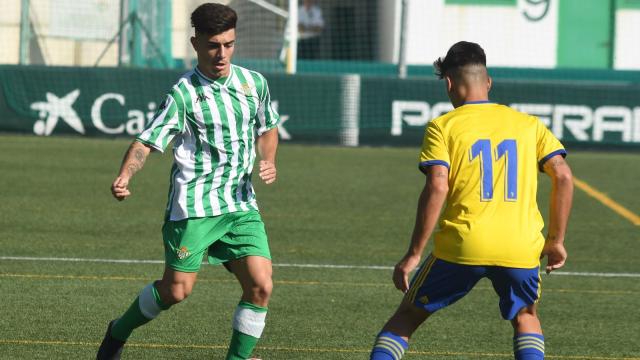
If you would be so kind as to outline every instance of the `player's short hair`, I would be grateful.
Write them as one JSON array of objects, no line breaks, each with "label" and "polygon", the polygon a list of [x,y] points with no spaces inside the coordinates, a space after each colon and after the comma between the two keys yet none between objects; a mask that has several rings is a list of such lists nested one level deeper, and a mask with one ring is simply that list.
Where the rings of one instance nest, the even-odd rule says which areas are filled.
[{"label": "player's short hair", "polygon": [[486,67],[486,56],[484,50],[476,43],[464,41],[461,41],[454,44],[448,51],[444,59],[440,57],[433,63],[435,70],[435,75],[441,79],[448,75],[451,75],[451,72],[468,65],[481,65]]},{"label": "player's short hair", "polygon": [[191,14],[191,26],[195,28],[196,34],[205,34],[216,35],[231,29],[236,28],[237,16],[236,12],[231,8],[222,4],[212,3],[206,3],[197,7]]}]

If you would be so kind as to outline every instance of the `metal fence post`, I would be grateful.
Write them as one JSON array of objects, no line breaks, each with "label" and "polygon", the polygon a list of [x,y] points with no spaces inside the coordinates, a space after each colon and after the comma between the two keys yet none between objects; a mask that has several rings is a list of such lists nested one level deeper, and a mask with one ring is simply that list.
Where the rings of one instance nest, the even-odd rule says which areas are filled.
[{"label": "metal fence post", "polygon": [[29,12],[30,0],[21,0],[21,12],[20,33],[20,37],[19,64],[24,65],[28,65],[30,61],[30,51],[29,53],[31,38],[31,27],[29,18]]}]

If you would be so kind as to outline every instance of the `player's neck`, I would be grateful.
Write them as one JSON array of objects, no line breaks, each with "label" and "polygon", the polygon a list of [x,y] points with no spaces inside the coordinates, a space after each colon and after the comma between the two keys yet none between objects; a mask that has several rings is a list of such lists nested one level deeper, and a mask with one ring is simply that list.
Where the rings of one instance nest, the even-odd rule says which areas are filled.
[{"label": "player's neck", "polygon": [[199,72],[205,76],[209,79],[215,81],[228,77],[231,72],[230,69],[230,65],[226,70],[215,73],[211,71],[206,69],[206,67],[202,66],[199,64],[196,66]]},{"label": "player's neck", "polygon": [[483,92],[471,92],[469,93],[465,96],[460,99],[461,101],[462,99],[462,104],[473,103],[478,103],[487,102],[489,101],[489,97],[487,92],[481,91]]},{"label": "player's neck", "polygon": [[474,86],[469,86],[465,84],[458,86],[454,87],[449,94],[450,99],[454,108],[461,106],[467,103],[475,103],[479,102],[488,101],[489,97],[489,93],[486,88],[482,87]]}]

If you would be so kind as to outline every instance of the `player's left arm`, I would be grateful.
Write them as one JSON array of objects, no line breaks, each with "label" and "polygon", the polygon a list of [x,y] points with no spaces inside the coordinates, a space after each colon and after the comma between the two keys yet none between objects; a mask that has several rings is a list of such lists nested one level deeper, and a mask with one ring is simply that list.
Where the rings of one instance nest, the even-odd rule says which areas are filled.
[{"label": "player's left arm", "polygon": [[548,273],[564,266],[567,257],[567,253],[564,246],[564,240],[571,208],[572,204],[573,190],[573,178],[571,170],[562,155],[555,155],[544,163],[543,168],[544,172],[550,177],[552,185],[550,200],[550,208],[548,232],[542,254],[542,256],[547,256],[546,272]]},{"label": "player's left arm", "polygon": [[259,176],[266,184],[270,184],[276,181],[277,173],[276,164],[276,154],[278,143],[278,129],[275,127],[265,132],[257,138],[257,149],[260,156],[259,167]]},{"label": "player's left arm", "polygon": [[437,223],[449,189],[448,184],[448,168],[443,165],[433,165],[427,167],[425,171],[426,175],[426,182],[419,198],[414,228],[409,248],[407,252],[394,268],[393,280],[396,288],[404,292],[408,291],[409,285],[408,274],[417,267],[420,261],[422,254]]}]

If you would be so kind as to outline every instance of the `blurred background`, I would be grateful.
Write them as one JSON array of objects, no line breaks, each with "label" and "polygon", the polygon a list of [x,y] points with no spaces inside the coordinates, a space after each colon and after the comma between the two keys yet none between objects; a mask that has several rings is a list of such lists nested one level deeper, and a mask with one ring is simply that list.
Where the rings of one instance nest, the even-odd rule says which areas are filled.
[{"label": "blurred background", "polygon": [[[270,81],[273,100],[286,120],[282,125],[281,138],[290,141],[333,143],[354,146],[362,144],[419,145],[426,122],[451,109],[441,85],[433,75],[432,62],[458,40],[478,42],[484,49],[495,84],[491,99],[540,117],[568,145],[638,147],[640,134],[640,0],[233,0],[221,2],[233,7],[239,14],[235,63],[265,73]],[[188,37],[193,35],[188,16],[203,0],[4,0],[0,5],[0,77],[3,95],[0,100],[0,130],[47,135],[62,133],[98,136],[126,136],[138,133],[155,110],[158,101],[180,74],[196,65]],[[66,99],[74,113],[49,111],[52,99]]]}]

